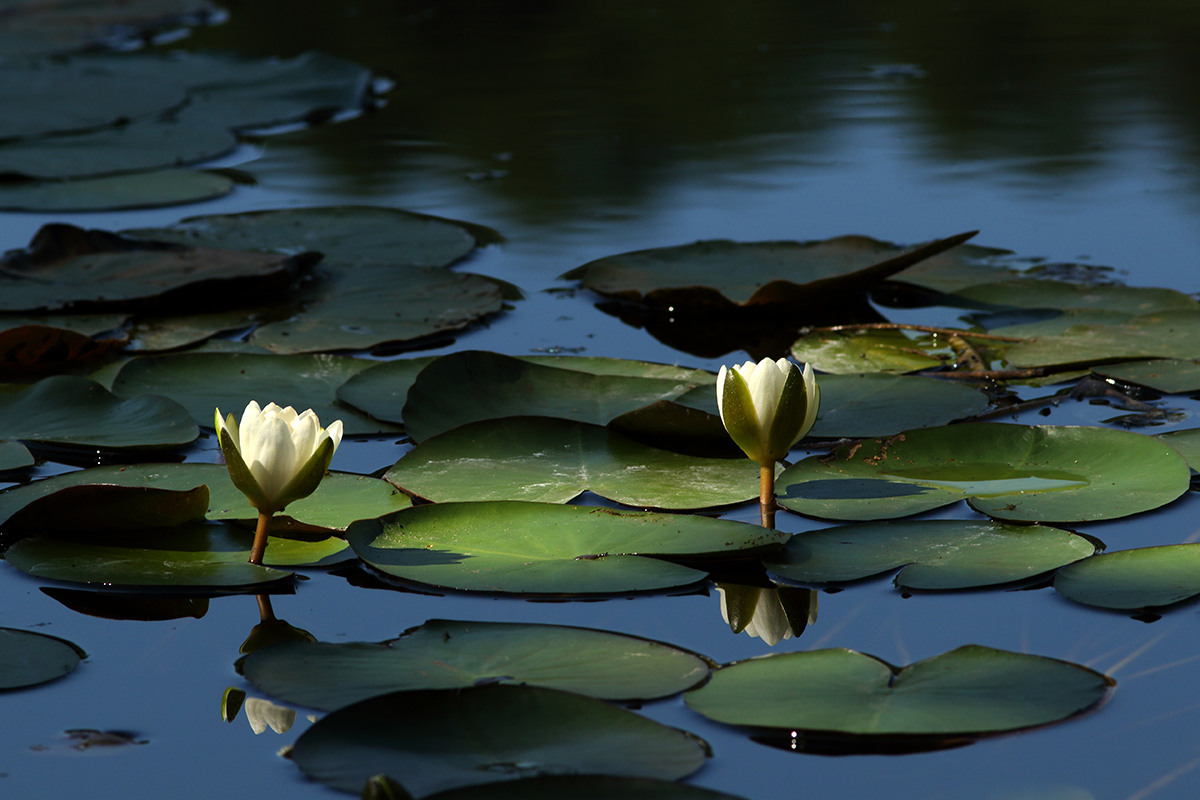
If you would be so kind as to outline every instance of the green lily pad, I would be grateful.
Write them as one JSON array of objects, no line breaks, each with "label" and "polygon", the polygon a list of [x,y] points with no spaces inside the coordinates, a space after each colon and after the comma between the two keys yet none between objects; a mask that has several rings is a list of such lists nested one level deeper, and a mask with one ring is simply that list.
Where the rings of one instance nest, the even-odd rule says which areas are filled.
[{"label": "green lily pad", "polygon": [[107,356],[123,347],[124,342],[121,338],[96,339],[74,331],[41,325],[26,325],[0,330],[0,372],[11,377],[39,376],[84,367]]},{"label": "green lily pad", "polygon": [[224,196],[233,190],[233,182],[225,176],[205,171],[184,169],[168,169],[155,171],[64,181],[25,182],[0,184],[0,210],[11,211],[68,212],[121,210],[159,207],[198,202]]},{"label": "green lily pad", "polygon": [[1137,314],[1144,314],[1175,310],[1200,310],[1200,303],[1182,292],[1164,288],[1134,287],[1119,285],[1085,285],[1060,281],[1030,279],[1026,278],[969,286],[958,290],[947,298],[947,305],[953,305],[956,299],[966,300],[972,305],[1026,308],[1071,309],[1095,309]]},{"label": "green lily pad", "polygon": [[326,427],[337,419],[342,419],[345,433],[350,435],[395,432],[398,428],[369,418],[337,403],[336,394],[338,387],[356,373],[379,362],[338,355],[264,355],[249,353],[185,353],[136,358],[123,367],[113,383],[113,390],[120,395],[157,394],[172,398],[184,406],[199,426],[212,427],[215,408],[239,418],[249,401],[275,402],[283,406],[291,405],[299,411],[311,408]]},{"label": "green lily pad", "polygon": [[360,521],[347,528],[346,538],[361,558],[376,569],[399,578],[461,590],[545,594],[579,594],[645,591],[689,584],[705,577],[704,572],[663,561],[650,556],[701,557],[765,549],[786,541],[787,534],[750,525],[704,517],[615,510],[609,508],[501,501],[497,502],[440,503],[413,507],[381,519]]},{"label": "green lily pad", "polygon": [[22,139],[0,143],[0,174],[28,178],[57,180],[166,169],[207,161],[232,151],[237,145],[237,138],[226,126],[202,120],[187,123],[158,119],[153,119],[68,135]]},{"label": "green lily pad", "polygon": [[620,415],[661,400],[673,400],[696,386],[670,379],[601,375],[525,362],[519,359],[485,351],[464,351],[441,357],[421,371],[407,394],[407,402],[403,409],[406,431],[414,440],[420,442],[472,422],[514,416],[542,416],[603,425]]},{"label": "green lily pad", "polygon": [[460,786],[556,774],[614,775],[675,780],[693,773],[703,765],[707,746],[695,737],[594,698],[535,686],[492,685],[455,689],[397,692],[373,698],[330,713],[298,738],[290,757],[305,774],[336,789],[357,793],[368,779],[381,773],[404,778],[403,787],[413,798]]},{"label": "green lily pad", "polygon": [[813,331],[792,344],[791,353],[797,360],[811,364],[814,368],[828,373],[849,374],[881,372],[888,373],[903,373],[942,367],[943,360],[929,353],[931,346],[930,337],[924,335],[914,339],[899,330],[859,330],[840,332]]},{"label": "green lily pad", "polygon": [[[127,327],[129,338],[126,350],[139,353],[173,350],[188,347],[190,353],[195,353],[198,348],[191,347],[222,333],[242,333],[262,321],[263,309],[237,309],[228,311],[197,314],[176,314],[168,316],[136,316]],[[228,346],[246,347],[247,351],[270,355],[269,351],[256,346],[226,340]]]},{"label": "green lily pad", "polygon": [[95,381],[71,376],[55,376],[41,381],[15,394],[0,394],[0,439],[13,439],[114,449],[172,447],[193,442],[200,432],[184,408],[168,398],[143,394],[121,400]]},{"label": "green lily pad", "polygon": [[1040,336],[1057,336],[1076,325],[1123,325],[1135,316],[1127,312],[1093,309],[1029,309],[973,314],[967,318],[991,334],[1008,337],[1029,338]]},{"label": "green lily pad", "polygon": [[728,724],[867,736],[890,735],[976,735],[1016,730],[1059,722],[1097,705],[1108,695],[1115,682],[1100,673],[1070,662],[970,645],[900,668],[869,655],[841,648],[771,655],[727,665],[716,670],[705,685],[684,694],[688,706],[707,717]]},{"label": "green lily pad", "polygon": [[122,326],[128,318],[128,314],[120,313],[112,314],[44,314],[24,315],[0,314],[0,331],[4,331],[33,326],[40,326],[72,331],[91,337],[110,332]]},{"label": "green lily pad", "polygon": [[[25,509],[36,503],[49,502],[60,492],[73,487],[120,486],[149,488],[172,491],[186,491],[203,484],[209,486],[208,520],[257,520],[257,512],[234,486],[224,465],[187,463],[182,464],[145,464],[97,467],[58,475],[0,492],[0,524],[6,525]],[[381,516],[411,506],[411,499],[385,481],[365,476],[330,473],[311,495],[288,505],[286,513],[275,516],[273,531],[296,527],[305,530],[330,531],[343,530],[356,519]],[[87,508],[79,508],[79,529],[87,529]]]},{"label": "green lily pad", "polygon": [[664,379],[690,383],[715,385],[717,375],[706,370],[676,365],[617,358],[564,355],[531,355],[518,357],[523,361],[540,365],[572,370],[598,376],[617,376]]},{"label": "green lily pad", "polygon": [[66,487],[30,502],[4,521],[5,534],[27,531],[38,532],[71,532],[83,529],[106,532],[168,527],[202,520],[209,506],[210,496],[209,488],[202,484],[186,490],[110,485],[81,484]]},{"label": "green lily pad", "polygon": [[796,534],[779,553],[763,559],[767,569],[781,578],[806,583],[825,583],[857,580],[900,568],[894,584],[901,589],[940,590],[975,588],[1026,579],[1092,555],[1096,546],[1081,536],[1057,528],[955,520],[924,520],[874,523],[841,526]]},{"label": "green lily pad", "polygon": [[58,55],[91,47],[113,47],[128,44],[141,44],[157,33],[177,31],[182,26],[214,21],[219,10],[206,0],[130,0],[126,2],[97,4],[84,1],[62,3],[20,2],[9,5],[4,27],[0,31],[0,52],[7,57],[25,57],[39,55]]},{"label": "green lily pad", "polygon": [[19,442],[9,441],[0,441],[0,472],[17,470],[34,465],[36,461],[28,449]]},{"label": "green lily pad", "polygon": [[515,623],[431,620],[393,640],[381,643],[323,643],[289,642],[255,652],[239,663],[239,671],[257,688],[287,702],[328,711],[392,691],[462,687],[497,682],[544,686],[610,700],[650,699],[675,694],[705,679],[710,669],[701,657],[660,642],[587,628]]},{"label": "green lily pad", "polygon": [[440,792],[428,796],[425,800],[559,800],[570,797],[574,800],[611,800],[616,797],[625,800],[744,800],[739,797],[696,786],[668,781],[626,777],[587,775],[543,775],[501,783],[488,783]]},{"label": "green lily pad", "polygon": [[1147,360],[1097,367],[1092,370],[1098,374],[1115,379],[1148,387],[1157,391],[1169,394],[1200,391],[1200,363],[1189,360],[1165,359]]},{"label": "green lily pad", "polygon": [[541,417],[518,417],[472,423],[427,440],[403,457],[384,477],[413,494],[433,501],[518,500],[564,503],[587,490],[625,505],[669,509],[692,509],[740,503],[759,496],[759,467],[747,459],[706,458],[679,454],[642,445],[614,431],[599,426]]},{"label": "green lily pad", "polygon": [[[292,577],[292,572],[248,563],[254,532],[244,528],[227,524],[197,524],[153,531],[121,534],[110,544],[47,536],[34,536],[17,541],[5,553],[5,559],[14,567],[37,578],[106,586],[235,588],[256,586]],[[314,553],[309,542],[293,542],[275,536],[268,547],[264,561],[268,564],[290,564],[298,560],[307,563]]]},{"label": "green lily pad", "polygon": [[209,215],[186,218],[171,227],[128,230],[123,234],[137,238],[235,250],[258,250],[292,254],[305,251],[323,252],[325,264],[385,264],[424,267],[445,267],[463,258],[480,245],[499,241],[499,235],[482,226],[385,207],[371,206],[335,206],[260,211],[228,215]]},{"label": "green lily pad", "polygon": [[559,276],[566,280],[580,280],[584,287],[603,295],[655,305],[713,304],[718,307],[769,305],[811,301],[816,294],[833,294],[866,287],[968,239],[973,233],[931,242],[908,251],[891,244],[861,236],[846,236],[806,243],[787,241],[742,243],[725,240],[702,241],[687,245],[630,252],[593,261]]},{"label": "green lily pad", "polygon": [[777,500],[789,510],[824,518],[856,520],[884,519],[917,513],[969,498],[973,509],[999,519],[1027,522],[1094,520],[1116,518],[1156,508],[1176,499],[1187,490],[1190,473],[1182,456],[1159,440],[1136,433],[1088,427],[1030,426],[991,423],[975,423],[907,432],[903,434],[841,446],[827,455],[810,457],[790,467],[778,477]]},{"label": "green lily pad", "polygon": [[1073,564],[1059,571],[1055,578],[1054,587],[1059,593],[1079,603],[1106,608],[1127,610],[1166,606],[1200,595],[1200,544],[1189,543],[1125,550],[1102,554]]},{"label": "green lily pad", "polygon": [[1199,471],[1200,463],[1200,428],[1177,431],[1157,436],[1160,440],[1170,445],[1184,456],[1192,470]]},{"label": "green lily pad", "polygon": [[935,255],[908,268],[894,276],[893,280],[918,286],[944,293],[951,293],[970,286],[1007,280],[1021,274],[1011,266],[1013,251],[970,244],[962,244],[946,252]]},{"label": "green lily pad", "polygon": [[1153,358],[1191,360],[1200,350],[1200,311],[1167,311],[1133,317],[1124,324],[1084,324],[1069,328],[1060,335],[1037,336],[1025,342],[1012,345],[1007,352],[1007,358],[1011,365],[1018,367],[1052,366],[1113,360],[1149,359]]},{"label": "green lily pad", "polygon": [[87,657],[86,653],[69,641],[44,634],[10,628],[0,628],[0,690],[11,690],[44,683],[64,676],[74,670],[82,659]]}]

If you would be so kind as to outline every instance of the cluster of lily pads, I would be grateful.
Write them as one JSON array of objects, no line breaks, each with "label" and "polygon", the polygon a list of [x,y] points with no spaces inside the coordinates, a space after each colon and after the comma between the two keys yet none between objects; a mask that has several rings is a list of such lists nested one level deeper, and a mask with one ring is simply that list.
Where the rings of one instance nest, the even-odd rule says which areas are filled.
[{"label": "cluster of lily pads", "polygon": [[[801,454],[777,474],[775,500],[787,511],[839,524],[797,534],[714,517],[758,497],[760,469],[732,444],[717,413],[716,375],[703,369],[597,357],[511,356],[479,350],[380,359],[519,306],[516,287],[449,267],[499,236],[479,226],[384,208],[332,207],[191,218],[171,227],[114,233],[51,225],[0,266],[0,440],[0,469],[17,485],[0,493],[0,533],[9,565],[39,580],[97,592],[165,597],[287,590],[299,570],[336,569],[385,586],[554,598],[624,595],[717,584],[729,624],[774,644],[816,620],[816,590],[890,573],[903,592],[1051,584],[1059,594],[1088,605],[1140,612],[1200,595],[1199,545],[1175,544],[1103,554],[1100,541],[1060,526],[1145,513],[1184,495],[1200,450],[1195,430],[1155,436],[1121,429],[990,423],[989,414],[1021,404],[1013,388],[1100,379],[1116,399],[1158,410],[1134,385],[1162,392],[1199,390],[1187,352],[1200,352],[1200,306],[1184,294],[1053,279],[956,236],[911,250],[857,236],[817,242],[705,243],[609,257],[564,275],[645,319],[719,319],[729,349],[778,341],[820,372],[821,411]],[[772,745],[815,753],[904,752],[958,746],[985,736],[1057,722],[1099,705],[1114,682],[1078,664],[970,645],[902,668],[847,649],[790,652],[726,665],[664,643],[583,628],[434,620],[388,643],[326,644],[294,629],[248,647],[237,667],[254,686],[284,702],[329,712],[298,739],[291,756],[304,772],[337,789],[454,798],[505,796],[495,781],[519,781],[523,796],[721,797],[673,782],[698,770],[709,753],[699,739],[612,704],[680,694],[695,712]],[[219,464],[179,462],[179,454],[211,428],[214,408],[241,409],[251,399],[313,409],[325,423],[341,418],[347,437],[407,437],[396,463],[374,475],[334,474],[279,515],[263,565],[247,563],[256,513]],[[83,655],[74,645],[27,632],[1,631],[22,664],[0,663],[0,687],[24,686],[65,675]],[[961,328],[898,326],[877,318],[881,297],[972,311]],[[71,463],[99,450],[110,463],[31,481],[23,473],[39,458]],[[961,501],[976,514],[964,520],[900,519]],[[843,321],[813,326],[816,307]]]}]

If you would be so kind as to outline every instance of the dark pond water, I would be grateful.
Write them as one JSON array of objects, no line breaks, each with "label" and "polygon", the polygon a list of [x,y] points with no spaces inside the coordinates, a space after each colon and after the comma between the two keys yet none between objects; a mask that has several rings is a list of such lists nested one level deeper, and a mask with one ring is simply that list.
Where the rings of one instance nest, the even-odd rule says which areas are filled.
[{"label": "dark pond water", "polygon": [[[396,81],[385,108],[359,119],[254,141],[220,164],[245,170],[258,181],[218,201],[156,211],[60,215],[52,218],[109,230],[163,224],[194,214],[342,203],[382,204],[490,225],[508,240],[478,253],[465,267],[521,285],[528,299],[435,352],[472,348],[515,354],[566,351],[715,368],[747,357],[740,351],[709,360],[680,352],[598,310],[587,293],[555,292],[558,274],[601,255],[709,238],[805,240],[850,233],[909,243],[979,228],[978,242],[1042,260],[1112,266],[1131,284],[1197,290],[1200,243],[1200,108],[1194,101],[1200,80],[1200,8],[1186,2],[751,2],[735,4],[314,2],[229,2],[230,19],[171,46],[285,56],[316,48],[368,65]],[[384,640],[431,618],[555,622],[634,633],[688,647],[721,662],[775,652],[843,645],[902,665],[969,643],[1072,660],[1111,674],[1119,686],[1105,708],[1065,724],[943,752],[901,756],[818,757],[768,748],[689,712],[678,698],[647,704],[641,713],[705,737],[716,754],[691,782],[753,799],[880,797],[902,800],[1162,800],[1194,797],[1200,789],[1200,664],[1196,605],[1177,606],[1152,624],[1071,604],[1048,589],[902,597],[885,578],[821,596],[818,620],[801,636],[775,645],[728,630],[715,592],[555,604],[355,588],[342,578],[315,572],[273,605],[278,616],[326,641]],[[242,716],[229,725],[220,718],[221,693],[230,685],[255,693],[231,668],[240,644],[259,617],[254,597],[214,598],[202,619],[118,623],[75,613],[43,593],[43,585],[6,566],[0,570],[0,625],[48,632],[79,643],[91,656],[76,673],[52,685],[0,697],[0,795],[11,797],[334,797],[275,754],[311,725],[302,712],[291,732],[254,734]],[[1200,540],[1200,501],[1191,493],[1164,510],[1126,520],[1077,526],[1115,549]],[[332,466],[361,474],[390,465],[407,449],[391,439],[343,445]],[[73,750],[64,730],[123,730],[146,744]],[[1071,402],[1022,421],[1099,424],[1113,409]],[[0,217],[0,246],[21,247],[48,216],[9,213]],[[887,311],[893,321],[950,322],[955,311]],[[793,532],[825,525],[782,512],[779,527]],[[215,461],[212,440],[202,440],[190,458]],[[1154,432],[1195,426],[1196,402],[1179,400],[1194,416]],[[932,516],[971,518],[962,503]],[[744,507],[725,516],[753,522],[758,508]]]}]

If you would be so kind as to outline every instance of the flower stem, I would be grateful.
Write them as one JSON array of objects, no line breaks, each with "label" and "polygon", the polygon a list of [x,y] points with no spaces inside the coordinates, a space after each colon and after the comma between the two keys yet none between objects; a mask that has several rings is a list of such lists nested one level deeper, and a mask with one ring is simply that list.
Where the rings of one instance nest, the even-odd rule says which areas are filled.
[{"label": "flower stem", "polygon": [[760,465],[760,498],[761,526],[774,529],[775,523],[775,503],[774,499],[775,463]]},{"label": "flower stem", "polygon": [[262,565],[269,533],[271,515],[260,511],[254,541],[249,559],[249,563],[257,565]]}]

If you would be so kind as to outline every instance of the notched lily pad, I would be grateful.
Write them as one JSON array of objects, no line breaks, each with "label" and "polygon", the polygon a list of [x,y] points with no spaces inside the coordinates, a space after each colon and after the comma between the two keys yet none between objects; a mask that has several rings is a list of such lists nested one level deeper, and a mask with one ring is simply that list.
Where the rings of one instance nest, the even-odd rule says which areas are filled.
[{"label": "notched lily pad", "polygon": [[1181,455],[1154,438],[1133,433],[1089,427],[1032,426],[974,423],[921,430],[842,446],[827,455],[808,457],[779,475],[776,498],[787,509],[824,518],[858,520],[883,519],[917,513],[969,498],[974,509],[995,518],[1022,522],[1112,519],[1152,509],[1175,500],[1187,490],[1189,471]]},{"label": "notched lily pad", "polygon": [[[1107,697],[1116,682],[1099,673],[1071,662],[970,645],[900,668],[872,656],[841,648],[779,654],[733,663],[717,669],[706,684],[684,694],[689,707],[707,717],[731,725],[785,729],[800,742],[799,751],[807,737],[839,740],[845,752],[901,751],[905,742],[892,737],[917,737],[914,749],[933,749],[964,744],[977,737],[1056,723],[1095,707]],[[952,736],[959,740],[948,745],[943,741]]]},{"label": "notched lily pad", "polygon": [[518,500],[564,503],[587,490],[625,505],[667,509],[692,509],[741,503],[759,496],[759,467],[749,460],[690,456],[645,446],[604,427],[543,417],[513,417],[472,423],[427,440],[405,455],[384,477],[415,495],[434,501]]},{"label": "notched lily pad", "polygon": [[0,441],[0,472],[5,472],[17,470],[34,465],[36,461],[28,449],[19,442],[9,441]]},{"label": "notched lily pad", "polygon": [[16,394],[0,394],[0,438],[115,449],[172,447],[190,443],[198,437],[199,430],[184,408],[168,398],[144,394],[121,400],[95,381],[71,376],[48,377]]},{"label": "notched lily pad", "polygon": [[555,625],[431,620],[393,640],[380,643],[287,642],[255,652],[238,663],[239,670],[255,687],[287,702],[328,711],[392,691],[449,688],[496,683],[539,685],[610,700],[650,699],[670,695],[693,686],[707,676],[710,667],[702,658],[664,643],[605,631]]},{"label": "notched lily pad", "polygon": [[1056,591],[1076,602],[1109,609],[1130,610],[1166,606],[1183,601],[1200,594],[1200,544],[1190,543],[1123,550],[1095,556],[1068,566],[1056,575],[1054,585]]},{"label": "notched lily pad", "polygon": [[863,289],[925,259],[956,246],[974,236],[973,232],[927,243],[907,251],[894,245],[862,236],[844,236],[822,241],[802,242],[787,241],[744,243],[722,240],[703,241],[688,245],[631,252],[595,260],[559,276],[567,280],[580,280],[585,287],[605,296],[657,306],[686,305],[731,310],[738,306],[779,306],[793,304],[811,305],[819,297]]},{"label": "notched lily pad", "polygon": [[609,775],[676,780],[697,771],[704,763],[706,745],[694,737],[596,699],[542,687],[493,685],[458,689],[397,692],[366,700],[329,714],[300,736],[290,756],[305,774],[336,789],[357,794],[368,779],[380,774],[403,777],[403,788],[414,798],[461,786],[560,774]]},{"label": "notched lily pad", "polygon": [[1057,528],[955,520],[918,520],[848,525],[795,534],[779,553],[763,559],[768,570],[782,578],[808,584],[853,581],[902,568],[893,583],[900,589],[941,590],[976,588],[1026,579],[1058,568],[1091,555],[1096,547],[1085,538]]},{"label": "notched lily pad", "polygon": [[419,506],[376,520],[363,520],[348,527],[346,538],[364,561],[384,573],[407,580],[462,590],[546,594],[618,593],[659,589],[689,584],[704,578],[705,572],[664,561],[652,556],[699,558],[771,549],[787,539],[787,534],[740,523],[695,516],[617,510],[609,508],[504,501],[496,502],[439,503]]},{"label": "notched lily pad", "polygon": [[54,680],[72,672],[87,655],[80,647],[66,640],[44,634],[10,628],[0,628],[0,691],[22,688]]}]

